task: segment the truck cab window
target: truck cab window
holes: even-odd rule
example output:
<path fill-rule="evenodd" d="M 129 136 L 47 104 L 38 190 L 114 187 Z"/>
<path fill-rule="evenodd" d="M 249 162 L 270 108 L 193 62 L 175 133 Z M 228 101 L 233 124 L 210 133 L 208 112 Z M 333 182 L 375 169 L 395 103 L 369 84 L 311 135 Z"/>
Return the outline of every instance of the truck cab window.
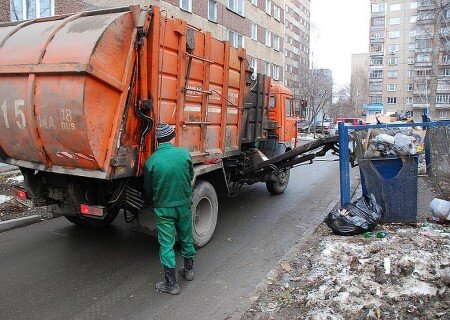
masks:
<path fill-rule="evenodd" d="M 290 98 L 286 98 L 285 101 L 286 116 L 289 117 L 294 117 L 294 100 Z"/>
<path fill-rule="evenodd" d="M 274 109 L 276 106 L 276 97 L 274 96 L 270 96 L 269 101 L 269 109 Z"/>

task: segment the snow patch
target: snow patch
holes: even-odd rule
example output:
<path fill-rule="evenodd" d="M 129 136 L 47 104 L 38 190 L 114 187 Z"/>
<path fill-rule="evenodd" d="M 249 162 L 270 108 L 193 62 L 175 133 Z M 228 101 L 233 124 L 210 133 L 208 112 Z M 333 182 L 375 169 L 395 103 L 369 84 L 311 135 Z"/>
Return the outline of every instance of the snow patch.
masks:
<path fill-rule="evenodd" d="M 10 196 L 0 195 L 0 204 L 5 203 L 11 200 L 12 199 L 14 198 Z"/>
<path fill-rule="evenodd" d="M 13 178 L 8 178 L 7 181 L 16 182 L 23 182 L 24 180 L 24 178 L 21 174 L 20 176 L 12 177 Z"/>

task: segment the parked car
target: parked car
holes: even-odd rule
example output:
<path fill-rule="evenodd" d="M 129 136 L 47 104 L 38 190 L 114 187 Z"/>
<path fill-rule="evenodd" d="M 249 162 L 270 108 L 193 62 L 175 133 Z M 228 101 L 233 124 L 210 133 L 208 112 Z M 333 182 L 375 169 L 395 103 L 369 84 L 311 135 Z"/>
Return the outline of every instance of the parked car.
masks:
<path fill-rule="evenodd" d="M 325 133 L 325 134 L 329 133 L 329 129 L 333 126 L 333 123 L 331 121 L 327 120 L 325 121 L 316 121 L 312 127 L 311 126 L 311 131 L 315 131 L 317 133 Z"/>
<path fill-rule="evenodd" d="M 360 118 L 352 118 L 342 117 L 340 118 L 336 118 L 334 122 L 336 124 L 340 122 L 343 122 L 349 125 L 364 125 L 364 121 Z"/>
<path fill-rule="evenodd" d="M 302 133 L 307 132 L 310 125 L 310 121 L 306 120 L 298 120 L 297 123 L 297 128 L 299 133 Z"/>

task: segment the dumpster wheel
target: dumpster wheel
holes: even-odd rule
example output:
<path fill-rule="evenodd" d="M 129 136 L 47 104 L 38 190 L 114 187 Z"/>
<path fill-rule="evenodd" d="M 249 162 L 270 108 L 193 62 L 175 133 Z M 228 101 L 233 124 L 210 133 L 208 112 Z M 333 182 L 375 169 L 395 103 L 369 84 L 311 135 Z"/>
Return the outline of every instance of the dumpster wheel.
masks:
<path fill-rule="evenodd" d="M 207 244 L 211 238 L 216 228 L 218 212 L 218 203 L 216 191 L 210 183 L 206 181 L 198 180 L 192 192 L 192 204 L 191 208 L 192 212 L 192 230 L 195 247 L 201 247 Z"/>

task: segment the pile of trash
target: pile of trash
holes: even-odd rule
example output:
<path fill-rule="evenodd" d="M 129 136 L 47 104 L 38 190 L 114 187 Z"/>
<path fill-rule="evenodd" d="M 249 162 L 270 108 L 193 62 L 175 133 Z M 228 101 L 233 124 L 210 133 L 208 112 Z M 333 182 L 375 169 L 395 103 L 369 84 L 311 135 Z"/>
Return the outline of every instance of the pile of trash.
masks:
<path fill-rule="evenodd" d="M 407 128 L 399 128 L 379 129 L 369 132 L 368 142 L 368 146 L 364 154 L 364 158 L 370 158 L 392 156 L 410 156 L 423 153 L 424 151 L 424 139 L 425 131 L 420 128 L 414 127 L 409 127 Z M 370 138 L 371 135 L 374 138 Z"/>
<path fill-rule="evenodd" d="M 267 292 L 256 301 L 243 319 L 251 318 L 266 319 L 286 319 L 297 318 L 300 314 L 302 319 L 450 319 L 450 228 L 441 225 L 425 223 L 415 227 L 408 227 L 396 225 L 384 226 L 380 232 L 383 236 L 368 235 L 349 237 L 343 237 L 328 235 L 314 247 L 306 251 L 299 252 L 295 259 L 283 267 L 278 279 L 269 283 Z"/>

